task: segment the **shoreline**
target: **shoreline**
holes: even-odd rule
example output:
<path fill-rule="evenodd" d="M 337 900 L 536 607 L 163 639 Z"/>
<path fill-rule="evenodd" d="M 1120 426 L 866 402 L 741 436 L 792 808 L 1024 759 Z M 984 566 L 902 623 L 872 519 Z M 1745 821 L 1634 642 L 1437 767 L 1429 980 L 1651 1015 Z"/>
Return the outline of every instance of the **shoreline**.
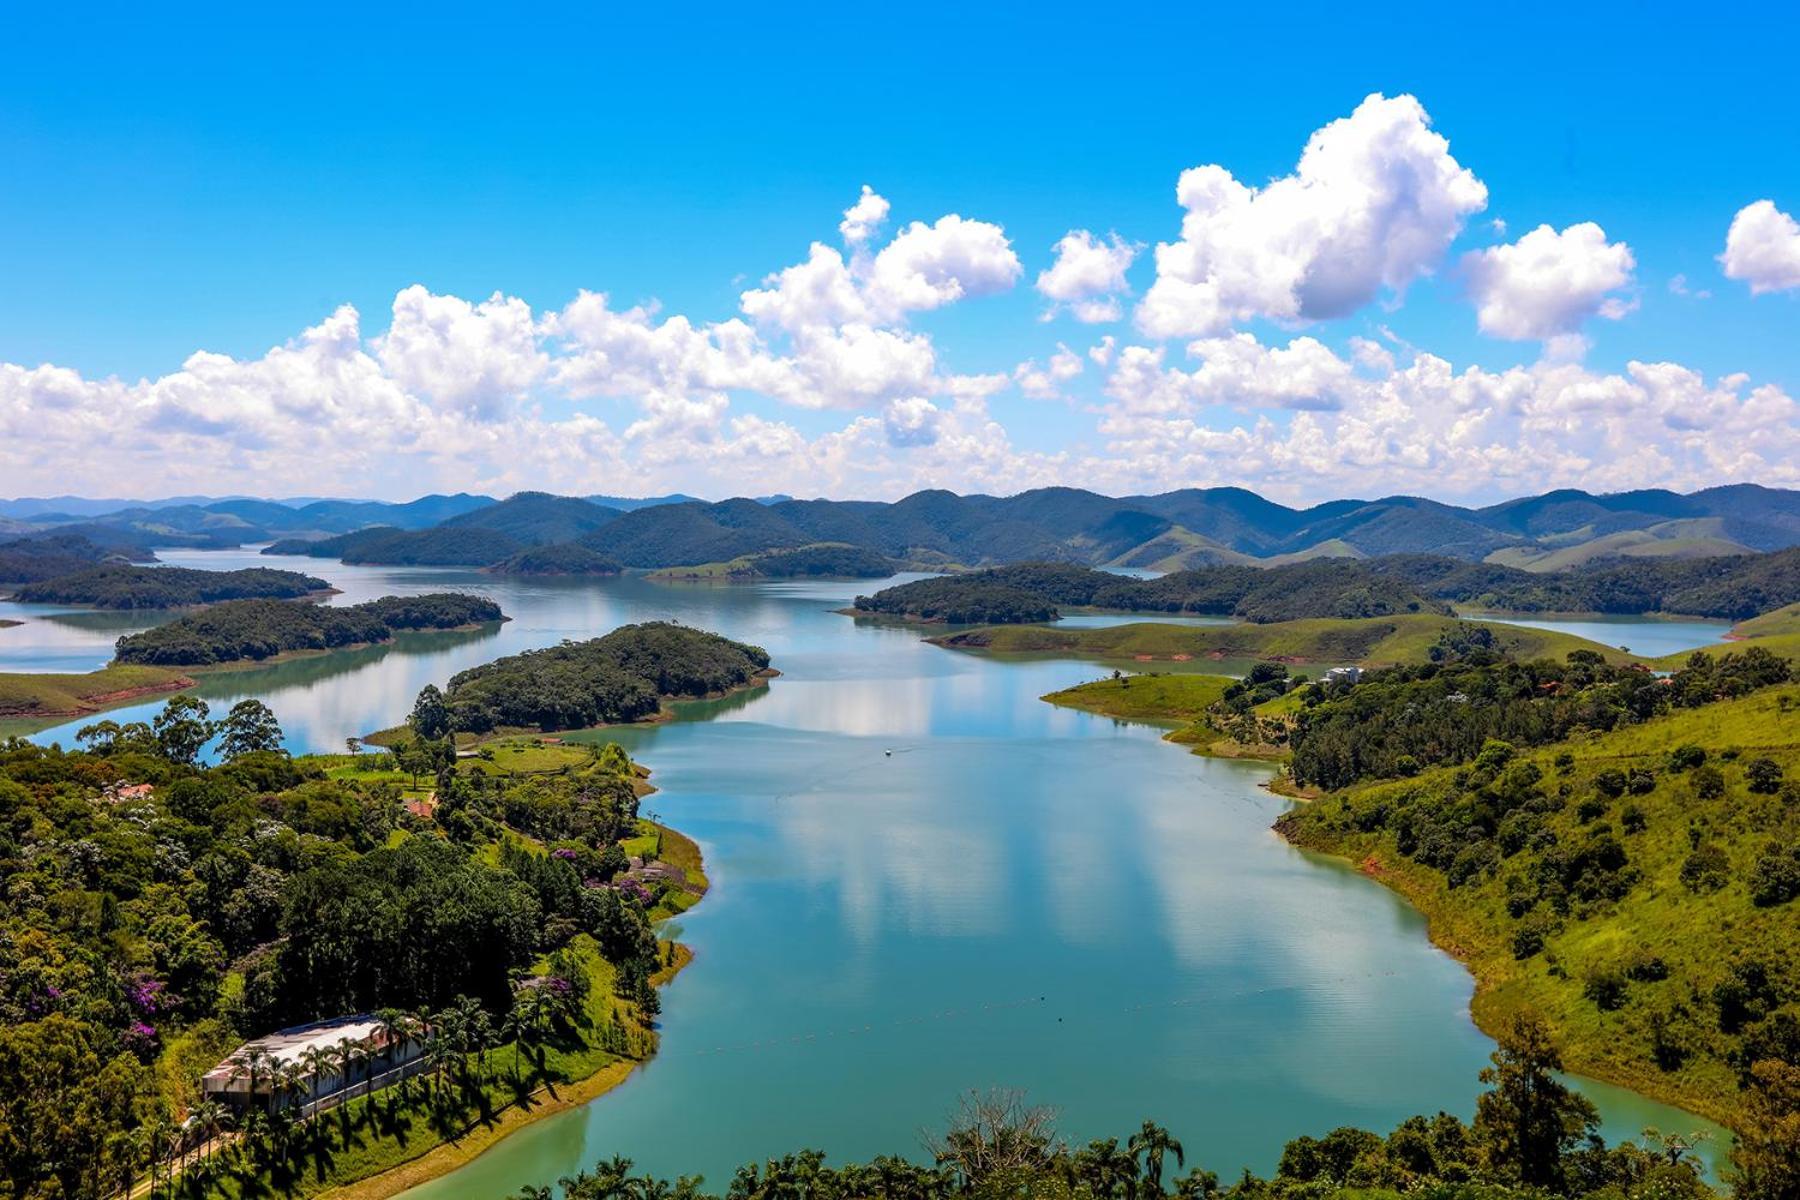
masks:
<path fill-rule="evenodd" d="M 1371 853 L 1359 862 L 1354 856 L 1307 844 L 1289 835 L 1284 813 L 1270 829 L 1287 845 L 1303 853 L 1335 860 L 1399 897 L 1423 919 L 1429 943 L 1456 961 L 1474 983 L 1467 1011 L 1471 1021 L 1484 1036 L 1496 1041 L 1506 1013 L 1496 1007 L 1495 996 L 1500 982 L 1477 970 L 1470 954 L 1449 928 L 1455 916 L 1425 902 L 1428 890 L 1410 886 L 1413 881 L 1406 870 Z M 1673 1108 L 1733 1130 L 1733 1115 L 1706 1098 L 1658 1086 L 1659 1080 L 1616 1069 L 1616 1064 L 1589 1057 L 1581 1045 L 1559 1037 L 1558 1044 L 1569 1073 L 1625 1090 L 1644 1099 Z M 1322 794 L 1281 783 L 1287 777 L 1277 770 L 1258 786 L 1299 806 L 1318 800 Z M 1177 737 L 1188 725 L 1163 733 L 1160 742 L 1185 747 L 1193 754 L 1276 765 L 1276 758 L 1257 755 L 1212 754 L 1209 747 L 1186 744 Z M 1040 698 L 1045 702 L 1102 717 L 1166 728 L 1165 720 L 1117 715 L 1086 706 L 1059 702 L 1047 696 Z"/>
<path fill-rule="evenodd" d="M 450 1174 L 480 1157 L 515 1133 L 548 1116 L 586 1105 L 615 1090 L 655 1057 L 655 1050 L 642 1059 L 616 1059 L 589 1075 L 556 1087 L 547 1084 L 531 1092 L 532 1107 L 526 1109 L 515 1103 L 500 1111 L 491 1125 L 475 1125 L 457 1139 L 440 1142 L 418 1155 L 371 1176 L 319 1192 L 315 1200 L 385 1200 Z M 694 858 L 698 889 L 695 906 L 703 900 L 710 889 L 699 845 L 676 829 L 658 824 L 666 838 Z M 695 958 L 694 950 L 676 941 L 672 963 L 649 977 L 658 989 L 669 985 Z"/>

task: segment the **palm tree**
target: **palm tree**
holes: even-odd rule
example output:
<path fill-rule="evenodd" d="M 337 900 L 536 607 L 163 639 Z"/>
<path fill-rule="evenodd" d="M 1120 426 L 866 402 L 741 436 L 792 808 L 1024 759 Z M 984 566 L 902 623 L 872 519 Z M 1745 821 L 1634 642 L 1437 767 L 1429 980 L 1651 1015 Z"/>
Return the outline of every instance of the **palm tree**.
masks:
<path fill-rule="evenodd" d="M 252 1112 L 255 1108 L 255 1101 L 259 1079 L 273 1063 L 272 1057 L 260 1047 L 252 1047 L 243 1055 L 242 1063 L 247 1075 L 247 1108 Z"/>
<path fill-rule="evenodd" d="M 314 1116 L 320 1110 L 325 1093 L 325 1087 L 335 1070 L 336 1057 L 329 1047 L 321 1045 L 312 1045 L 302 1050 L 298 1058 L 300 1067 L 312 1081 L 310 1090 L 314 1097 Z"/>
<path fill-rule="evenodd" d="M 384 1074 L 391 1073 L 395 1066 L 395 1057 L 397 1049 L 410 1039 L 414 1020 L 399 1008 L 382 1008 L 375 1014 L 383 1044 L 385 1061 Z"/>
<path fill-rule="evenodd" d="M 1144 1161 L 1143 1178 L 1151 1194 L 1159 1197 L 1162 1193 L 1161 1181 L 1166 1153 L 1174 1154 L 1178 1167 L 1185 1167 L 1184 1152 L 1180 1142 L 1174 1139 L 1167 1130 L 1146 1119 L 1139 1131 L 1130 1137 L 1127 1148 L 1133 1159 L 1142 1157 Z"/>

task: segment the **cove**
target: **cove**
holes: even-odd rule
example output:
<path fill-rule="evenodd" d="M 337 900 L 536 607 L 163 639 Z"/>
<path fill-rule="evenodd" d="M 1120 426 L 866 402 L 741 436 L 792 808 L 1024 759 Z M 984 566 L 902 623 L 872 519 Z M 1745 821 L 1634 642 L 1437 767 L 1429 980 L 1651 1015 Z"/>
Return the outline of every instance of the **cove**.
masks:
<path fill-rule="evenodd" d="M 1015 1087 L 1061 1110 L 1061 1131 L 1074 1141 L 1125 1134 L 1152 1116 L 1183 1140 L 1189 1158 L 1229 1177 L 1242 1165 L 1268 1172 L 1287 1138 L 1351 1123 L 1382 1130 L 1412 1112 L 1471 1113 L 1490 1043 L 1469 1021 L 1470 976 L 1427 942 L 1422 919 L 1399 899 L 1345 865 L 1291 849 L 1268 828 L 1287 802 L 1260 788 L 1267 767 L 1197 758 L 1159 740 L 1159 730 L 1041 704 L 1038 695 L 1103 673 L 1093 662 L 1000 662 L 923 645 L 915 631 L 862 624 L 832 613 L 866 583 L 667 587 L 632 578 L 576 583 L 210 554 L 171 556 L 191 565 L 305 565 L 344 590 L 340 604 L 391 592 L 467 589 L 493 596 L 515 620 L 499 629 L 207 677 L 200 693 L 215 705 L 258 694 L 276 710 L 295 750 L 323 750 L 403 716 L 419 687 L 506 652 L 604 632 L 625 621 L 668 617 L 767 646 L 784 675 L 765 689 L 683 709 L 675 723 L 608 733 L 656 772 L 652 811 L 701 842 L 715 887 L 679 930 L 698 957 L 664 994 L 662 1052 L 628 1083 L 598 1101 L 529 1126 L 462 1170 L 406 1194 L 415 1199 L 504 1197 L 621 1152 L 657 1174 L 699 1173 L 721 1189 L 739 1162 L 815 1145 L 839 1161 L 886 1152 L 915 1154 L 964 1088 Z M 1665 1129 L 1707 1128 L 1697 1117 L 1595 1086 L 1613 1139 L 1653 1124 Z M 64 628 L 56 655 L 89 670 L 122 629 L 95 630 L 93 663 Z M 32 612 L 26 625 L 0 632 L 0 665 L 56 616 Z M 33 736 L 71 741 L 75 722 Z M 137 720 L 155 705 L 108 714 Z"/>

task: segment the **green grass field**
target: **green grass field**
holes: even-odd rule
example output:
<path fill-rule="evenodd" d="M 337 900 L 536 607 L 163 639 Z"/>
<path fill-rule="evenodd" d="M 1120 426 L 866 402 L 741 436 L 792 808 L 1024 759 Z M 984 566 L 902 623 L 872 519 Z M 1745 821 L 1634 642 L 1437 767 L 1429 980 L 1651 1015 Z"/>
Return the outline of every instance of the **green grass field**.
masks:
<path fill-rule="evenodd" d="M 1143 674 L 1098 680 L 1048 694 L 1041 698 L 1049 703 L 1118 718 L 1149 721 L 1190 722 L 1198 719 L 1210 705 L 1219 700 L 1233 679 L 1223 676 L 1196 674 Z"/>
<path fill-rule="evenodd" d="M 1422 661 L 1442 633 L 1457 623 L 1454 619 L 1431 615 L 1402 616 L 1353 620 L 1322 618 L 1275 623 L 1202 626 L 1146 622 L 1098 628 L 1065 629 L 1042 626 L 1009 626 L 985 628 L 929 639 L 939 645 L 998 653 L 1062 653 L 1116 660 L 1252 660 L 1325 665 L 1358 664 L 1369 666 Z M 1574 649 L 1589 649 L 1616 663 L 1631 661 L 1629 654 L 1568 634 L 1476 621 L 1494 630 L 1498 649 L 1516 658 L 1562 657 Z"/>
<path fill-rule="evenodd" d="M 45 719 L 83 715 L 135 701 L 147 695 L 178 691 L 193 685 L 193 680 L 182 672 L 164 667 L 114 664 L 88 674 L 40 674 L 0 673 L 0 717 L 20 720 Z"/>
<path fill-rule="evenodd" d="M 1562 919 L 1540 953 L 1519 960 L 1513 945 L 1522 920 L 1508 912 L 1507 876 L 1528 875 L 1539 852 L 1529 847 L 1453 889 L 1446 875 L 1400 854 L 1394 835 L 1379 823 L 1382 809 L 1422 797 L 1440 809 L 1463 802 L 1455 768 L 1431 771 L 1409 780 L 1360 786 L 1298 809 L 1282 822 L 1283 832 L 1303 847 L 1342 856 L 1407 897 L 1428 916 L 1433 940 L 1470 966 L 1479 984 L 1472 1012 L 1484 1030 L 1500 1030 L 1515 1010 L 1534 1009 L 1551 1021 L 1569 1068 L 1730 1123 L 1738 1114 L 1737 1039 L 1721 1030 L 1711 993 L 1739 957 L 1758 957 L 1787 970 L 1800 924 L 1800 902 L 1758 907 L 1751 902 L 1749 879 L 1764 849 L 1793 844 L 1800 816 L 1782 796 L 1753 794 L 1747 787 L 1744 765 L 1757 756 L 1776 760 L 1789 780 L 1800 779 L 1800 686 L 1786 685 L 1743 698 L 1679 712 L 1604 735 L 1591 735 L 1521 754 L 1543 772 L 1542 787 L 1553 795 L 1567 785 L 1568 799 L 1545 819 L 1561 847 L 1581 846 L 1604 822 L 1618 837 L 1639 877 L 1621 899 L 1588 903 Z M 1603 1011 L 1587 992 L 1589 981 L 1651 955 L 1664 960 L 1667 979 L 1629 983 L 1618 1008 Z M 1654 771 L 1654 787 L 1613 800 L 1584 822 L 1577 801 L 1598 797 L 1593 778 L 1603 769 Z M 1693 773 L 1671 769 L 1668 751 L 1685 743 L 1701 746 L 1725 781 L 1722 794 L 1702 799 Z M 1681 876 L 1697 838 L 1725 853 L 1724 884 L 1717 891 L 1695 890 Z M 1671 1070 L 1652 1053 L 1659 1024 L 1689 1057 Z M 1638 810 L 1626 824 L 1626 805 Z"/>

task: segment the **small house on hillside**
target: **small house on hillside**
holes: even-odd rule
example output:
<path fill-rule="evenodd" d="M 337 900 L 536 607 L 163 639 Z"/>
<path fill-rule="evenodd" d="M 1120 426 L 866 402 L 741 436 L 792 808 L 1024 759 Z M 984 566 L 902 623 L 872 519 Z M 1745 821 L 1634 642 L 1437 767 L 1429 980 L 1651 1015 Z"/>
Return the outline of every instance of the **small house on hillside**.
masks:
<path fill-rule="evenodd" d="M 202 1077 L 202 1089 L 207 1098 L 239 1108 L 310 1108 L 354 1087 L 383 1087 L 423 1067 L 423 1044 L 417 1036 L 390 1036 L 382 1022 L 372 1015 L 360 1014 L 283 1029 L 244 1044 Z"/>
<path fill-rule="evenodd" d="M 1360 682 L 1364 671 L 1361 667 L 1352 665 L 1332 668 L 1326 671 L 1324 678 L 1326 683 L 1341 683 L 1353 685 Z"/>

